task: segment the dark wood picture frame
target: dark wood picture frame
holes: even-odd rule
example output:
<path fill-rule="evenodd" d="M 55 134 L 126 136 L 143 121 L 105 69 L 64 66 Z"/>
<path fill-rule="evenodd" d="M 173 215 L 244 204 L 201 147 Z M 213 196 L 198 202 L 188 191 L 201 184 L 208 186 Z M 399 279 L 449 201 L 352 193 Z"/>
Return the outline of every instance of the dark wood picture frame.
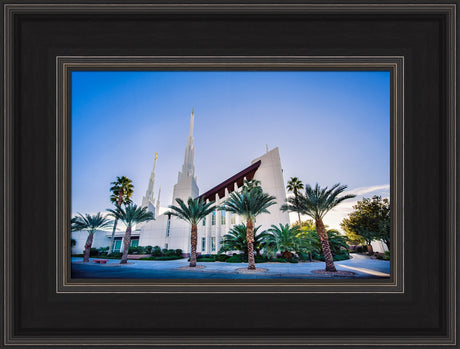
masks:
<path fill-rule="evenodd" d="M 181 3 L 102 1 L 89 3 L 60 0 L 52 1 L 3 1 L 2 6 L 4 55 L 2 69 L 2 126 L 4 183 L 2 187 L 3 263 L 2 345 L 25 347 L 133 346 L 188 347 L 219 346 L 257 347 L 430 346 L 456 346 L 457 219 L 457 127 L 456 54 L 457 32 L 456 1 L 405 3 L 397 0 L 385 3 L 371 1 L 260 3 L 212 2 Z M 186 69 L 193 64 L 214 70 L 221 63 L 225 69 L 247 69 L 251 63 L 257 69 L 306 69 L 306 63 L 316 63 L 311 69 L 339 69 L 344 62 L 352 65 L 388 62 L 394 64 L 392 83 L 392 200 L 393 238 L 399 241 L 392 261 L 394 276 L 389 284 L 354 284 L 321 282 L 305 284 L 247 283 L 241 286 L 222 283 L 194 285 L 172 283 L 165 285 L 137 282 L 71 282 L 66 273 L 66 229 L 69 219 L 69 154 L 65 96 L 67 68 L 84 63 L 115 65 L 165 64 L 176 69 Z"/>

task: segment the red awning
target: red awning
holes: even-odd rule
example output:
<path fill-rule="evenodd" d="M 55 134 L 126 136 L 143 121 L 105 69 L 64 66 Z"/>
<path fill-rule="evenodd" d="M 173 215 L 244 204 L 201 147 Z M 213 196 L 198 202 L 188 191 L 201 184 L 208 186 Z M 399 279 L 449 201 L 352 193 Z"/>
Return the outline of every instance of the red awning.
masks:
<path fill-rule="evenodd" d="M 234 191 L 234 183 L 236 183 L 238 188 L 243 185 L 244 177 L 248 180 L 252 180 L 256 171 L 261 163 L 261 159 L 253 164 L 231 177 L 225 181 L 216 186 L 210 190 L 199 196 L 199 198 L 205 201 L 207 200 L 211 201 L 215 201 L 215 196 L 217 193 L 220 199 L 225 196 L 225 192 L 226 187 L 229 193 Z"/>

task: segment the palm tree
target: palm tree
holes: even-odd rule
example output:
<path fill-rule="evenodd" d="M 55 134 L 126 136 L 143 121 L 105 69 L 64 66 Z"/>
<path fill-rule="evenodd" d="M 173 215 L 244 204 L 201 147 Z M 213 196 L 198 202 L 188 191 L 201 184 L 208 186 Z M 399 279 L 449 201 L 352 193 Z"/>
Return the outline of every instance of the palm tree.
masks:
<path fill-rule="evenodd" d="M 298 192 L 303 189 L 304 189 L 304 186 L 301 180 L 300 180 L 296 177 L 291 177 L 287 184 L 287 187 L 288 191 L 293 192 L 294 196 L 294 199 L 292 203 L 293 209 L 294 207 L 293 211 L 298 213 L 299 223 L 300 228 L 302 228 L 301 213 L 301 208 L 299 202 Z"/>
<path fill-rule="evenodd" d="M 247 232 L 246 225 L 240 224 L 236 225 L 223 236 L 221 250 L 220 248 L 219 253 L 231 251 L 241 251 L 244 255 L 248 256 Z M 257 255 L 260 255 L 261 250 L 267 245 L 270 234 L 266 231 L 258 232 L 261 226 L 259 226 L 254 228 L 254 249 Z"/>
<path fill-rule="evenodd" d="M 249 181 L 245 180 L 242 190 L 239 192 L 232 192 L 227 200 L 223 204 L 220 209 L 240 215 L 246 221 L 248 252 L 248 269 L 255 269 L 254 246 L 254 222 L 257 215 L 270 212 L 266 209 L 275 204 L 275 197 L 263 192 L 258 181 Z"/>
<path fill-rule="evenodd" d="M 196 253 L 197 247 L 197 227 L 200 221 L 202 221 L 206 216 L 214 211 L 216 208 L 212 201 L 207 203 L 198 198 L 193 199 L 190 197 L 185 205 L 183 200 L 179 198 L 175 198 L 178 206 L 171 205 L 167 206 L 172 210 L 166 213 L 177 217 L 191 224 L 191 244 L 190 267 L 196 267 L 196 261 L 197 257 Z"/>
<path fill-rule="evenodd" d="M 99 229 L 104 228 L 108 226 L 112 223 L 108 218 L 102 216 L 102 215 L 99 211 L 96 215 L 92 215 L 88 214 L 83 215 L 80 213 L 76 216 L 72 218 L 71 223 L 71 231 L 77 231 L 88 230 L 88 237 L 85 246 L 83 262 L 89 262 L 90 252 L 91 247 L 93 242 L 94 233 Z"/>
<path fill-rule="evenodd" d="M 122 204 L 126 205 L 131 203 L 131 197 L 133 193 L 133 189 L 134 187 L 131 180 L 124 176 L 120 177 L 117 177 L 116 181 L 111 183 L 112 187 L 109 189 L 112 193 L 110 197 L 110 201 L 115 205 L 121 206 Z M 109 254 L 112 252 L 113 242 L 118 220 L 119 219 L 115 218 L 112 232 L 109 247 L 107 254 Z"/>
<path fill-rule="evenodd" d="M 147 207 L 138 207 L 136 204 L 130 203 L 123 208 L 120 205 L 116 204 L 116 210 L 110 209 L 108 210 L 115 219 L 121 220 L 127 227 L 125 232 L 124 241 L 123 252 L 120 264 L 126 264 L 129 247 L 131 240 L 131 236 L 132 228 L 134 225 L 154 219 L 152 212 L 147 211 Z"/>
<path fill-rule="evenodd" d="M 289 224 L 284 225 L 279 223 L 279 226 L 272 225 L 270 230 L 268 231 L 272 234 L 270 240 L 275 248 L 282 253 L 283 258 L 292 259 L 293 255 L 292 251 L 297 252 L 300 246 L 300 240 L 298 236 L 300 232 L 297 227 L 290 227 Z"/>
<path fill-rule="evenodd" d="M 323 221 L 324 216 L 332 209 L 344 200 L 355 197 L 355 195 L 350 194 L 338 197 L 347 187 L 346 185 L 341 186 L 339 182 L 328 189 L 328 187 L 321 188 L 317 183 L 314 189 L 309 185 L 305 185 L 305 195 L 299 194 L 299 202 L 302 208 L 302 214 L 307 215 L 315 220 L 315 225 L 317 234 L 320 241 L 326 264 L 326 271 L 335 272 L 336 270 L 329 244 L 328 237 Z M 285 204 L 280 208 L 284 211 L 292 210 L 292 206 Z"/>

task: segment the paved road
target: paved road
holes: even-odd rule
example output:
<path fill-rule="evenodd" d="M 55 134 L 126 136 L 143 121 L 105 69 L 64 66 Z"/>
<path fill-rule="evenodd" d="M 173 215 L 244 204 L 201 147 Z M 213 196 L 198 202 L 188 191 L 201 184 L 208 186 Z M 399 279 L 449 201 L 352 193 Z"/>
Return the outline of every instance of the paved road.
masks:
<path fill-rule="evenodd" d="M 187 259 L 167 261 L 152 261 L 130 260 L 128 264 L 120 265 L 118 260 L 108 260 L 107 264 L 101 265 L 93 263 L 82 263 L 82 258 L 72 257 L 72 278 L 125 279 L 302 279 L 306 278 L 311 279 L 330 278 L 330 276 L 322 276 L 312 273 L 313 270 L 324 270 L 325 266 L 324 262 L 284 263 L 264 263 L 256 264 L 256 268 L 266 268 L 267 272 L 251 274 L 240 273 L 235 269 L 247 267 L 247 263 L 205 262 L 197 264 L 205 266 L 205 269 L 189 270 L 177 269 L 188 265 Z M 371 259 L 366 256 L 353 254 L 350 260 L 334 262 L 338 270 L 355 272 L 355 275 L 350 277 L 337 276 L 333 278 L 382 278 L 389 277 L 390 271 L 390 265 L 389 261 Z"/>

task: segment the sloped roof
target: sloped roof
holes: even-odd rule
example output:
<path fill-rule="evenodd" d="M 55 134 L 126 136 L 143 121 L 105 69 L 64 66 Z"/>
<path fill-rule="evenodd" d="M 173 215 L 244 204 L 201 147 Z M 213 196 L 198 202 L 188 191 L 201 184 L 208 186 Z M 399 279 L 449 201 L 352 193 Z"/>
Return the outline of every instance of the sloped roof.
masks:
<path fill-rule="evenodd" d="M 229 193 L 234 191 L 234 183 L 236 183 L 238 188 L 243 185 L 244 177 L 248 180 L 252 180 L 254 176 L 256 171 L 259 167 L 261 163 L 261 159 L 249 166 L 223 182 L 199 196 L 199 198 L 205 201 L 207 200 L 211 201 L 215 201 L 215 197 L 216 193 L 221 199 L 225 194 L 226 187 Z"/>

